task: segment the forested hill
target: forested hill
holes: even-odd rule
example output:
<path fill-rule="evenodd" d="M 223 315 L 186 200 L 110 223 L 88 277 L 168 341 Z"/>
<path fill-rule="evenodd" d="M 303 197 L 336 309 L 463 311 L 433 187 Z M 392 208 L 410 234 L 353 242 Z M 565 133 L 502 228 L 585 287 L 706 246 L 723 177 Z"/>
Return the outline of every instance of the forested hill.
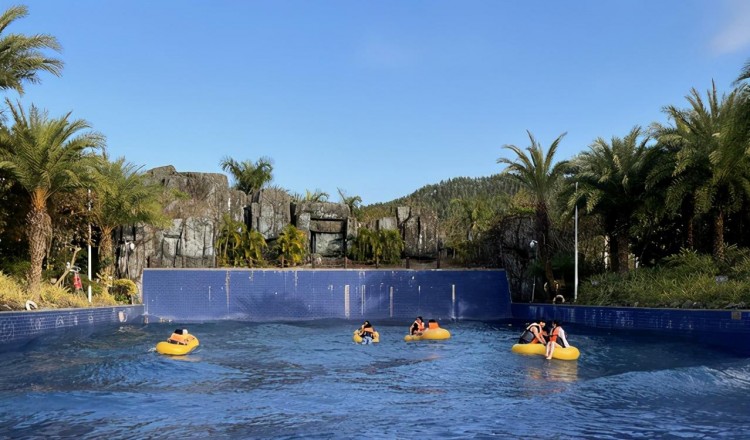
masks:
<path fill-rule="evenodd" d="M 475 178 L 463 177 L 457 177 L 442 181 L 440 183 L 427 185 L 407 196 L 396 199 L 392 201 L 364 206 L 362 210 L 365 217 L 376 218 L 386 212 L 390 212 L 399 206 L 409 206 L 429 209 L 437 213 L 440 219 L 446 219 L 453 199 L 466 199 L 483 198 L 490 199 L 505 195 L 514 195 L 518 190 L 518 184 L 507 176 L 497 174 L 492 176 Z"/>

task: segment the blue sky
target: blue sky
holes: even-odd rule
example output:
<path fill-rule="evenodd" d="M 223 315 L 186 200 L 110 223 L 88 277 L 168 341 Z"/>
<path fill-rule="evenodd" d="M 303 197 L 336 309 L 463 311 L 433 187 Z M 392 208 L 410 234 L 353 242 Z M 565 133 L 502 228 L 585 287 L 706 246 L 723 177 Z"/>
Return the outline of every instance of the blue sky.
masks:
<path fill-rule="evenodd" d="M 337 187 L 369 204 L 388 201 L 447 178 L 489 176 L 502 170 L 495 160 L 510 153 L 502 145 L 529 146 L 527 129 L 546 147 L 558 136 L 567 131 L 556 158 L 570 159 L 598 137 L 624 136 L 633 126 L 666 121 L 661 109 L 666 105 L 686 106 L 685 97 L 693 87 L 705 93 L 714 79 L 719 90 L 726 93 L 750 55 L 750 2 L 740 0 L 430 1 L 260 1 L 28 0 L 29 16 L 13 24 L 6 32 L 53 34 L 60 40 L 65 68 L 60 78 L 44 74 L 42 84 L 29 84 L 20 100 L 26 106 L 33 103 L 56 117 L 71 111 L 108 137 L 108 153 L 148 169 L 171 164 L 179 171 L 222 172 L 218 163 L 225 156 L 244 161 L 266 156 L 274 160 L 274 184 L 297 193 L 322 189 L 338 202 Z"/>

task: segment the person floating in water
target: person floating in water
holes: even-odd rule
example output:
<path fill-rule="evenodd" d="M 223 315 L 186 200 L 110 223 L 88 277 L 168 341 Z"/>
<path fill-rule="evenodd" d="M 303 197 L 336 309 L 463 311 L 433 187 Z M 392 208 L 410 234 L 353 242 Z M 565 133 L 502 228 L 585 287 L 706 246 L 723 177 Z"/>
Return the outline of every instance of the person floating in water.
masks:
<path fill-rule="evenodd" d="M 359 330 L 359 335 L 362 339 L 362 344 L 368 344 L 372 343 L 375 335 L 375 331 L 372 325 L 369 321 L 365 321 Z"/>
<path fill-rule="evenodd" d="M 546 354 L 546 359 L 551 359 L 553 355 L 556 346 L 559 339 L 560 343 L 559 346 L 566 348 L 570 346 L 567 341 L 565 332 L 558 320 L 552 320 L 552 329 L 549 335 L 549 339 L 547 343 Z"/>
<path fill-rule="evenodd" d="M 410 335 L 422 335 L 423 332 L 425 328 L 423 320 L 421 316 L 418 316 L 410 328 Z"/>
<path fill-rule="evenodd" d="M 168 339 L 167 342 L 173 344 L 183 345 L 187 345 L 188 343 L 193 337 L 192 335 L 189 335 L 187 329 L 176 329 L 173 333 Z"/>
<path fill-rule="evenodd" d="M 546 324 L 545 320 L 541 319 L 537 322 L 533 322 L 529 325 L 526 328 L 519 338 L 518 343 L 520 344 L 537 343 L 546 344 L 545 336 L 547 336 L 545 329 Z"/>

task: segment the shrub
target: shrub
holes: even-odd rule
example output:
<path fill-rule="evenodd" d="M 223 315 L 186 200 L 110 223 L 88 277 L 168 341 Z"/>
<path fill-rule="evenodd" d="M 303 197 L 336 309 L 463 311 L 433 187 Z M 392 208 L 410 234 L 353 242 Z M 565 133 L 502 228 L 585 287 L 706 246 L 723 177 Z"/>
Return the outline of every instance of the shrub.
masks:
<path fill-rule="evenodd" d="M 119 279 L 114 281 L 113 285 L 109 290 L 116 302 L 131 304 L 133 303 L 138 292 L 136 284 L 131 279 Z"/>
<path fill-rule="evenodd" d="M 624 276 L 610 273 L 593 276 L 581 284 L 578 303 L 595 305 L 688 308 L 715 308 L 738 307 L 741 303 L 750 304 L 750 290 L 747 285 L 750 280 L 750 254 L 735 249 L 724 264 L 729 264 L 722 269 L 713 260 L 710 255 L 701 255 L 687 249 L 665 259 L 665 266 L 637 269 Z M 726 275 L 727 279 L 716 278 L 720 274 Z"/>
<path fill-rule="evenodd" d="M 12 278 L 0 272 L 0 311 L 19 310 L 23 310 L 25 307 L 25 303 L 28 298 L 21 286 Z"/>
<path fill-rule="evenodd" d="M 67 289 L 63 287 L 59 287 L 52 285 L 44 285 L 43 284 L 41 294 L 42 303 L 37 305 L 41 308 L 84 308 L 90 306 L 86 295 L 79 293 L 72 293 Z"/>

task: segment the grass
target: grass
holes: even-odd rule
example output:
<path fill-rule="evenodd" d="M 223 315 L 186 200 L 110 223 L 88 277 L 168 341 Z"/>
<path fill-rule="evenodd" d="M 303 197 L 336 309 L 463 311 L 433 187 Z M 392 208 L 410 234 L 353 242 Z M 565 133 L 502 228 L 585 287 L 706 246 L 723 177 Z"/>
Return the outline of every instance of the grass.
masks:
<path fill-rule="evenodd" d="M 117 305 L 118 303 L 111 294 L 103 292 L 98 292 L 92 296 L 92 303 L 89 303 L 86 295 L 82 293 L 76 293 L 72 292 L 66 288 L 49 285 L 42 285 L 41 300 L 37 303 L 38 309 L 80 308 Z M 17 311 L 26 309 L 26 302 L 32 297 L 25 290 L 22 285 L 13 278 L 0 272 L 0 311 Z"/>

